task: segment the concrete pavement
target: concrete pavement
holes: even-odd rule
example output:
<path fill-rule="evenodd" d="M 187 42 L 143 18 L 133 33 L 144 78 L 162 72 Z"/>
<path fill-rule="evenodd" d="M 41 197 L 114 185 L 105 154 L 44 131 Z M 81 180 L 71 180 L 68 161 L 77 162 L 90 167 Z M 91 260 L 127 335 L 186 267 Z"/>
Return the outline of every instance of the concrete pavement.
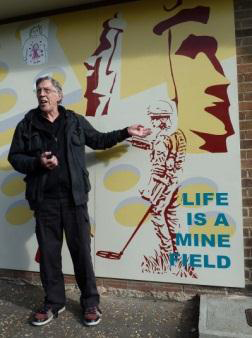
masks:
<path fill-rule="evenodd" d="M 245 310 L 252 307 L 252 297 L 240 296 L 236 295 L 219 297 L 211 295 L 204 295 L 200 297 L 200 308 L 199 331 L 200 338 L 252 338 L 252 327 L 248 325 L 245 314 Z"/>
<path fill-rule="evenodd" d="M 34 337 L 38 338 L 42 337 L 53 338 L 71 337 L 76 338 L 84 337 L 101 338 L 127 338 L 131 337 L 158 338 L 198 338 L 197 328 L 198 324 L 198 300 L 194 300 L 181 302 L 118 297 L 111 295 L 101 297 L 101 308 L 103 312 L 103 317 L 102 321 L 98 326 L 90 328 L 84 327 L 81 320 L 81 313 L 79 303 L 79 291 L 74 287 L 67 290 L 67 300 L 66 311 L 59 315 L 59 317 L 43 327 L 34 327 L 29 324 L 30 315 L 32 311 L 40 306 L 43 299 L 43 292 L 41 287 L 28 284 L 23 281 L 0 279 L 0 338 L 17 338 Z"/>

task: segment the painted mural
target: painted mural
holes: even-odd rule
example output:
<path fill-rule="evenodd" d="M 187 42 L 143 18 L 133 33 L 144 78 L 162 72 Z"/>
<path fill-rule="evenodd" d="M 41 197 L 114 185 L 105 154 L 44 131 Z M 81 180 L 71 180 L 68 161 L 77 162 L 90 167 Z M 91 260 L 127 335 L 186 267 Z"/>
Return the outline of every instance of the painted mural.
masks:
<path fill-rule="evenodd" d="M 63 85 L 65 106 L 83 115 L 100 131 L 122 128 L 133 123 L 140 123 L 152 129 L 152 134 L 146 139 L 131 138 L 109 150 L 101 151 L 87 151 L 87 161 L 92 183 L 89 206 L 93 237 L 92 242 L 93 259 L 97 276 L 166 282 L 243 287 L 244 281 L 238 110 L 236 60 L 233 9 L 232 1 L 218 2 L 210 0 L 140 1 L 2 26 L 0 34 L 0 180 L 1 190 L 0 267 L 38 271 L 38 265 L 34 259 L 37 247 L 34 231 L 34 219 L 24 198 L 23 176 L 12 170 L 6 158 L 15 126 L 27 111 L 36 105 L 36 98 L 33 92 L 36 79 L 43 75 L 52 75 Z M 67 249 L 63 246 L 63 268 L 65 273 L 74 273 Z"/>

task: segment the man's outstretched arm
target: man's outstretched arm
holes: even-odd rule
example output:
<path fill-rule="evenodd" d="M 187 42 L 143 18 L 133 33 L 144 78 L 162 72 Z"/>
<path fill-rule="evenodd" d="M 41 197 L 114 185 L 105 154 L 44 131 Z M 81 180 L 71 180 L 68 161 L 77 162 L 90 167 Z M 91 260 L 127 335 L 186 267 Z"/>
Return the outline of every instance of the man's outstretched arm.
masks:
<path fill-rule="evenodd" d="M 100 132 L 95 129 L 86 119 L 83 119 L 83 127 L 86 141 L 86 145 L 94 149 L 104 149 L 112 147 L 118 143 L 123 141 L 129 137 L 133 136 L 137 136 L 142 138 L 145 137 L 151 133 L 151 131 L 149 128 L 145 128 L 140 124 L 136 124 L 126 128 L 109 132 Z"/>

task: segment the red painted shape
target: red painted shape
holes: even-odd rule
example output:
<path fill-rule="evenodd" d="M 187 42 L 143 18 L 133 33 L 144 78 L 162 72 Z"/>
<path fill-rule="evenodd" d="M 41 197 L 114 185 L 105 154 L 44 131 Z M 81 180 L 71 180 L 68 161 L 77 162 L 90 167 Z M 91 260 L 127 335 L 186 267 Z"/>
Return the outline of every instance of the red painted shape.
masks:
<path fill-rule="evenodd" d="M 172 194 L 171 198 L 168 205 L 166 206 L 164 211 L 166 223 L 170 239 L 171 239 L 172 247 L 172 251 L 173 253 L 177 253 L 178 252 L 176 244 L 176 233 L 174 230 L 174 225 L 172 221 L 170 220 L 171 218 L 171 216 L 176 217 L 176 210 L 177 206 L 176 203 L 177 203 L 179 187 L 177 187 Z"/>
<path fill-rule="evenodd" d="M 38 263 L 40 263 L 40 260 L 41 256 L 39 248 L 38 247 L 35 257 L 35 261 Z"/>
<path fill-rule="evenodd" d="M 92 55 L 95 56 L 96 54 L 96 56 L 103 52 L 105 50 L 109 49 L 111 46 L 111 44 L 107 38 L 107 35 L 110 29 L 109 24 L 110 19 L 109 19 L 103 23 L 104 30 L 103 31 L 100 38 L 100 44 Z"/>
<path fill-rule="evenodd" d="M 230 103 L 228 96 L 227 90 L 229 85 L 227 84 L 225 85 L 215 85 L 208 87 L 205 91 L 205 93 L 216 97 L 222 100 L 222 102 L 213 102 L 215 106 L 207 107 L 205 110 L 224 122 L 225 125 L 227 130 L 231 130 L 233 131 L 232 125 L 230 119 L 228 121 L 227 119 Z"/>
<path fill-rule="evenodd" d="M 110 25 L 109 27 L 109 21 L 110 23 L 111 19 L 109 19 L 103 23 L 104 30 L 103 31 L 100 38 L 100 43 L 96 50 L 95 51 L 92 55 L 93 56 L 97 56 L 104 51 L 110 48 L 111 46 L 111 44 L 107 38 L 107 36 L 109 32 L 111 29 Z M 123 32 L 123 30 L 118 28 L 117 27 L 118 34 L 122 32 Z M 117 16 L 118 15 L 113 16 L 116 18 Z M 115 29 L 114 27 L 113 29 Z"/>
<path fill-rule="evenodd" d="M 234 130 L 230 119 L 229 112 L 230 101 L 229 100 L 227 91 L 229 84 L 223 84 L 219 85 L 215 85 L 208 87 L 204 92 L 222 100 L 222 102 L 213 102 L 213 106 L 207 107 L 205 108 L 205 112 L 206 111 L 222 121 L 225 126 L 226 133 L 222 135 L 215 135 L 207 133 L 203 133 L 198 131 L 191 130 L 196 134 L 202 138 L 206 143 L 199 148 L 213 153 L 218 152 L 227 152 L 227 148 L 226 141 L 227 137 L 234 134 Z M 218 45 L 216 39 L 212 37 L 208 36 L 201 36 L 189 35 L 182 43 L 180 47 L 175 54 L 180 55 L 186 56 L 193 59 L 200 53 L 204 53 L 206 55 L 217 72 L 224 76 L 225 76 L 223 69 L 219 61 L 216 56 Z"/>
<path fill-rule="evenodd" d="M 94 67 L 84 62 L 84 64 L 88 70 L 94 70 L 91 76 L 87 77 L 87 86 L 86 91 L 84 95 L 87 99 L 87 103 L 86 116 L 95 116 L 96 111 L 100 103 L 100 102 L 99 98 L 103 96 L 103 95 L 96 93 L 94 93 L 94 91 L 98 86 L 99 77 L 98 74 L 101 58 L 98 58 L 95 63 Z"/>
<path fill-rule="evenodd" d="M 200 149 L 205 150 L 209 152 L 216 153 L 223 153 L 227 152 L 226 140 L 228 136 L 227 134 L 221 135 L 216 135 L 200 132 L 191 130 L 193 131 L 193 132 L 202 138 L 205 142 L 205 144 L 200 147 Z"/>
<path fill-rule="evenodd" d="M 170 67 L 171 75 L 174 87 L 175 93 L 175 97 L 172 99 L 175 103 L 178 110 L 178 96 L 176 83 L 174 75 L 172 63 L 171 58 L 171 48 L 172 38 L 171 29 L 168 34 L 168 54 Z"/>
<path fill-rule="evenodd" d="M 131 139 L 127 139 L 127 143 L 128 142 L 132 144 L 132 146 L 145 150 L 149 150 L 151 147 L 151 146 L 150 142 L 140 138 L 136 137 L 132 137 Z"/>
<path fill-rule="evenodd" d="M 228 85 L 216 85 L 209 87 L 204 92 L 208 94 L 216 97 L 224 101 L 221 102 L 213 102 L 214 106 L 206 107 L 204 110 L 213 115 L 224 123 L 225 127 L 226 133 L 222 135 L 216 135 L 205 133 L 200 132 L 191 130 L 196 134 L 202 138 L 206 143 L 199 148 L 213 153 L 220 152 L 227 152 L 226 139 L 230 136 L 234 134 L 234 130 L 230 119 L 229 112 L 229 108 L 230 104 L 227 91 Z"/>
<path fill-rule="evenodd" d="M 84 97 L 88 98 L 87 99 L 87 103 L 86 116 L 95 116 L 97 109 L 101 103 L 99 98 L 105 96 L 105 95 L 93 92 L 98 88 L 99 81 L 106 81 L 106 78 L 102 78 L 99 73 L 102 60 L 102 53 L 107 50 L 113 47 L 106 65 L 106 70 L 104 75 L 108 76 L 114 72 L 110 68 L 118 42 L 119 34 L 123 32 L 123 30 L 119 28 L 114 28 L 110 27 L 110 23 L 111 19 L 107 19 L 103 24 L 103 31 L 100 38 L 100 44 L 92 55 L 93 57 L 97 56 L 97 58 L 94 66 L 90 65 L 85 61 L 84 64 L 88 70 L 94 70 L 91 76 L 87 77 L 87 88 Z M 103 111 L 101 115 L 107 115 L 110 101 L 111 98 L 109 97 L 104 107 Z M 108 34 L 112 29 L 116 31 L 113 41 L 113 46 L 108 38 Z M 114 87 L 116 79 L 116 73 L 112 85 L 110 89 L 110 94 L 112 94 Z M 117 15 L 114 16 L 116 19 Z"/>
<path fill-rule="evenodd" d="M 175 15 L 159 23 L 154 27 L 153 32 L 158 35 L 160 35 L 165 31 L 176 25 L 187 22 L 191 21 L 198 22 L 203 24 L 207 24 L 209 17 L 210 9 L 209 7 L 201 6 L 196 6 L 198 7 L 188 9 L 184 9 L 179 12 Z"/>
<path fill-rule="evenodd" d="M 218 46 L 218 44 L 215 38 L 208 36 L 198 36 L 191 34 L 183 41 L 180 47 L 176 52 L 175 54 L 177 55 L 181 55 L 186 56 L 193 59 L 200 53 L 202 52 L 206 55 L 207 55 L 212 64 L 216 70 L 218 72 L 224 76 L 224 72 L 220 63 L 215 54 L 216 54 Z"/>
<path fill-rule="evenodd" d="M 105 105 L 101 115 L 107 115 L 108 113 L 108 109 L 110 101 L 110 98 L 109 98 Z"/>
<path fill-rule="evenodd" d="M 116 80 L 117 75 L 115 74 L 113 81 L 113 83 L 111 87 L 110 92 L 112 95 L 113 90 Z"/>

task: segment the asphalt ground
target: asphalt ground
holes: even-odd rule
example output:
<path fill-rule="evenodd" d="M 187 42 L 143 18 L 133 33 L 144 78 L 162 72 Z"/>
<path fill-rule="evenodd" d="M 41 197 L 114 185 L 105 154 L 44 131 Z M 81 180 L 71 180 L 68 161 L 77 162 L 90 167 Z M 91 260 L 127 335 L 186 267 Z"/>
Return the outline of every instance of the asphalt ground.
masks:
<path fill-rule="evenodd" d="M 127 338 L 131 337 L 158 338 L 168 337 L 173 338 L 198 338 L 199 302 L 197 298 L 192 300 L 180 302 L 169 300 L 162 300 L 122 297 L 111 295 L 101 296 L 101 309 L 103 314 L 101 323 L 94 327 L 85 327 L 82 322 L 82 315 L 79 303 L 79 298 L 80 294 L 78 289 L 74 287 L 67 289 L 66 293 L 67 297 L 66 311 L 61 314 L 46 325 L 39 327 L 35 327 L 30 324 L 31 312 L 40 307 L 43 301 L 43 291 L 41 287 L 29 284 L 23 281 L 15 280 L 0 279 L 0 338 L 7 338 L 43 337 L 52 338 L 72 337 L 77 338 L 81 337 L 104 338 Z"/>

